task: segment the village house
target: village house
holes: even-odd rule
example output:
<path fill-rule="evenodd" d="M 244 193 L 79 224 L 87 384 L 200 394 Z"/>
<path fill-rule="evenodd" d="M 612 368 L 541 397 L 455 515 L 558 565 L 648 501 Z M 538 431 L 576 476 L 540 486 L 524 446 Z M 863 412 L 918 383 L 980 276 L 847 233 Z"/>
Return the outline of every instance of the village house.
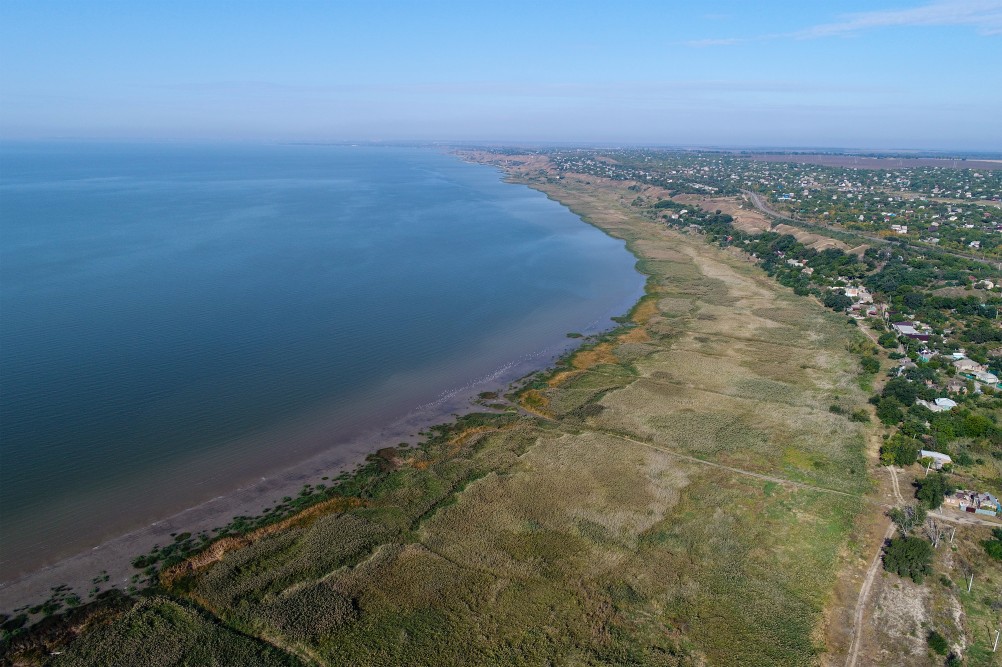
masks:
<path fill-rule="evenodd" d="M 991 372 L 985 371 L 977 371 L 970 374 L 970 377 L 977 383 L 979 390 L 982 385 L 987 385 L 994 389 L 998 388 L 999 378 Z"/>
<path fill-rule="evenodd" d="M 945 505 L 965 512 L 993 516 L 1002 516 L 1002 506 L 998 498 L 987 492 L 983 493 L 967 490 L 959 490 L 943 499 Z"/>
<path fill-rule="evenodd" d="M 844 289 L 845 295 L 853 299 L 858 303 L 873 303 L 873 296 L 867 291 L 865 287 L 849 286 Z"/>
<path fill-rule="evenodd" d="M 917 400 L 916 403 L 925 407 L 933 412 L 944 412 L 950 410 L 958 405 L 956 402 L 948 398 L 942 397 L 934 399 L 934 401 Z"/>
<path fill-rule="evenodd" d="M 984 366 L 968 358 L 964 357 L 954 361 L 953 365 L 956 370 L 961 373 L 973 373 L 987 370 Z"/>
<path fill-rule="evenodd" d="M 931 459 L 931 467 L 934 469 L 940 469 L 945 465 L 952 463 L 952 458 L 948 455 L 938 452 L 930 450 L 920 450 L 919 455 L 919 460 L 927 459 Z"/>
<path fill-rule="evenodd" d="M 930 335 L 919 330 L 918 327 L 922 325 L 917 322 L 905 321 L 903 322 L 893 323 L 892 327 L 899 335 L 903 335 L 913 339 L 920 340 L 926 343 L 929 339 Z"/>

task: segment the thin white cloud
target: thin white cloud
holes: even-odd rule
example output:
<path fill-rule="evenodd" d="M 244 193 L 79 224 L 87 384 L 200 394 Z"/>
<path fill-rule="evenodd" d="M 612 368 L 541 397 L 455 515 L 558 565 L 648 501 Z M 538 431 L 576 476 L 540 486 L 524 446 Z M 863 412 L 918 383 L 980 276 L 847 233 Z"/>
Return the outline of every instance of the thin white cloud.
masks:
<path fill-rule="evenodd" d="M 980 34 L 986 36 L 1002 35 L 1002 0 L 941 0 L 913 8 L 893 10 L 881 10 L 843 15 L 839 21 L 812 26 L 798 31 L 733 38 L 711 38 L 686 41 L 685 45 L 693 47 L 711 47 L 789 38 L 802 40 L 851 35 L 874 29 L 892 27 L 943 26 L 965 26 L 974 28 Z"/>
<path fill-rule="evenodd" d="M 885 27 L 918 26 L 973 26 L 981 35 L 995 35 L 1002 34 L 1002 0 L 939 0 L 941 1 L 909 9 L 875 11 L 846 15 L 842 21 L 815 26 L 796 32 L 792 36 L 802 39 L 851 34 L 871 29 Z"/>

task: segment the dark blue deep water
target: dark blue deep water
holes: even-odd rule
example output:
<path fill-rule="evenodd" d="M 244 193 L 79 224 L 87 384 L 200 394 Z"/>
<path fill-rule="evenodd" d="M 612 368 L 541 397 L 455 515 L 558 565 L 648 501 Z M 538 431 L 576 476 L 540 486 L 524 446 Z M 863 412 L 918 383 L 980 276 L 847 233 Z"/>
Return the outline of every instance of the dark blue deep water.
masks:
<path fill-rule="evenodd" d="M 427 149 L 315 146 L 48 145 L 6 145 L 0 148 L 0 440 L 0 576 L 19 572 L 64 551 L 217 494 L 251 474 L 286 466 L 476 380 L 553 351 L 566 341 L 566 332 L 605 328 L 638 297 L 643 282 L 622 242 L 611 239 L 536 191 L 502 182 L 498 171 Z"/>

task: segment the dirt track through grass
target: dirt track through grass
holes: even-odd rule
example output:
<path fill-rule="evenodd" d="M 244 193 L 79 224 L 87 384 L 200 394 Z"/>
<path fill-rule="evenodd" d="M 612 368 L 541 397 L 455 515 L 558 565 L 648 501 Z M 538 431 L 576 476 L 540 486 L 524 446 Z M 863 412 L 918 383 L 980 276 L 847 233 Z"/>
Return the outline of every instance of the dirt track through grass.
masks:
<path fill-rule="evenodd" d="M 708 466 L 736 474 L 764 480 L 787 486 L 848 497 L 862 500 L 866 499 L 863 495 L 799 482 L 785 478 L 729 466 L 702 459 L 621 434 L 604 430 L 594 429 L 590 432 L 598 433 L 630 443 L 642 446 L 694 464 Z M 559 426 L 563 424 L 558 420 L 534 414 L 536 418 L 545 420 Z M 580 431 L 565 431 L 569 433 L 580 433 Z M 646 380 L 644 377 L 637 380 Z M 882 505 L 889 508 L 891 505 Z"/>

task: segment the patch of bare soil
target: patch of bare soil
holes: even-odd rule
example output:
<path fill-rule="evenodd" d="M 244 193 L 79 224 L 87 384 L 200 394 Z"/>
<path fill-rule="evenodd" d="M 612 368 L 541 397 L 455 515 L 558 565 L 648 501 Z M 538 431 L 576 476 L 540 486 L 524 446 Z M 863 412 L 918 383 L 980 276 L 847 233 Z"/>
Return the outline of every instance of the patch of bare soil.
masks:
<path fill-rule="evenodd" d="M 929 619 L 928 613 L 929 593 L 926 587 L 881 571 L 874 585 L 873 598 L 873 609 L 870 626 L 872 632 L 863 643 L 863 654 L 869 657 L 860 664 L 893 666 L 924 665 L 929 664 L 926 636 Z"/>
<path fill-rule="evenodd" d="M 779 233 L 793 235 L 795 238 L 806 246 L 813 248 L 820 252 L 830 248 L 836 248 L 845 251 L 850 249 L 848 245 L 835 239 L 806 231 L 800 228 L 784 224 L 779 224 L 773 230 Z"/>

